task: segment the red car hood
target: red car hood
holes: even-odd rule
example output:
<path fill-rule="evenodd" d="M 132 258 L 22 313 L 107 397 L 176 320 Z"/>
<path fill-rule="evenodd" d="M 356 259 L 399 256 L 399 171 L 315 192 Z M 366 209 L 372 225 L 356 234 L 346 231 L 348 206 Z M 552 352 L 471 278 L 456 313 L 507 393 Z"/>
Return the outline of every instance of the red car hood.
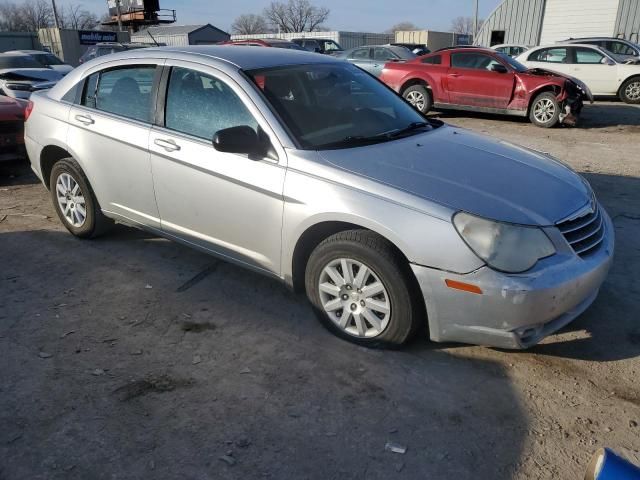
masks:
<path fill-rule="evenodd" d="M 592 104 L 594 100 L 593 94 L 585 83 L 578 79 L 574 77 L 558 72 L 551 70 L 539 68 L 533 68 L 527 70 L 524 74 L 538 77 L 543 76 L 557 77 L 572 81 L 574 83 L 583 91 Z"/>
<path fill-rule="evenodd" d="M 4 96 L 0 96 L 0 121 L 24 120 L 24 112 L 28 102 L 25 102 Z"/>

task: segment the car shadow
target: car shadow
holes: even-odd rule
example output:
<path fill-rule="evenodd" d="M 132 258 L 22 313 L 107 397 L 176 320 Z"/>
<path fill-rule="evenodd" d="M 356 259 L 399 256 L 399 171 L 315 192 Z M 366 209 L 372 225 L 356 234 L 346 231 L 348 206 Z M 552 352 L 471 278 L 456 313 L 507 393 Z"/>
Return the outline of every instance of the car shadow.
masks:
<path fill-rule="evenodd" d="M 585 104 L 578 125 L 577 129 L 595 129 L 615 127 L 619 127 L 631 132 L 640 132 L 640 106 L 625 104 L 621 102 L 596 102 L 593 104 Z M 475 112 L 447 110 L 436 110 L 428 115 L 445 121 L 449 119 L 462 118 L 473 118 L 497 121 L 506 121 L 521 125 L 530 124 L 528 118 L 504 115 Z M 573 128 L 560 126 L 559 128 Z"/>
<path fill-rule="evenodd" d="M 31 170 L 29 161 L 25 159 L 17 159 L 15 160 L 6 160 L 0 162 L 0 186 L 27 185 L 39 183 L 39 181 L 35 174 Z"/>
<path fill-rule="evenodd" d="M 165 477 L 209 476 L 212 468 L 198 446 L 206 443 L 214 462 L 228 450 L 234 450 L 234 478 L 259 479 L 267 472 L 279 478 L 399 478 L 512 479 L 521 467 L 530 423 L 504 366 L 492 360 L 459 358 L 435 349 L 384 351 L 362 348 L 336 338 L 320 326 L 303 296 L 291 293 L 280 283 L 222 261 L 215 270 L 210 257 L 177 244 L 121 227 L 97 241 L 82 241 L 60 231 L 0 232 L 0 248 L 3 266 L 0 287 L 0 344 L 5 362 L 0 363 L 0 372 L 6 387 L 1 401 L 0 441 L 10 462 L 2 462 L 2 472 L 11 478 L 17 472 L 33 477 L 30 467 L 56 461 L 70 478 L 99 478 L 124 472 L 134 479 L 147 477 L 149 461 Z M 390 441 L 392 448 L 407 449 L 403 456 L 384 448 Z M 46 430 L 74 434 L 45 435 Z"/>

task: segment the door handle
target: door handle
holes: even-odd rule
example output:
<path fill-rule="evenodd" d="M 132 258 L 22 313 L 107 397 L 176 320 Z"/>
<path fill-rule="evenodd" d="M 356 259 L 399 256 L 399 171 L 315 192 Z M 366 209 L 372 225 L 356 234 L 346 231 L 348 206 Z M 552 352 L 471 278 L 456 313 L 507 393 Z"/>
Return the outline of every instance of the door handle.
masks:
<path fill-rule="evenodd" d="M 168 152 L 178 151 L 182 148 L 173 140 L 155 139 L 154 144 L 164 149 Z"/>
<path fill-rule="evenodd" d="M 451 73 L 447 75 L 450 77 L 456 78 L 460 76 L 460 74 L 456 73 Z"/>
<path fill-rule="evenodd" d="M 79 122 L 85 125 L 90 125 L 95 123 L 95 119 L 94 121 L 91 116 L 78 114 L 79 115 L 75 115 L 75 119 Z"/>

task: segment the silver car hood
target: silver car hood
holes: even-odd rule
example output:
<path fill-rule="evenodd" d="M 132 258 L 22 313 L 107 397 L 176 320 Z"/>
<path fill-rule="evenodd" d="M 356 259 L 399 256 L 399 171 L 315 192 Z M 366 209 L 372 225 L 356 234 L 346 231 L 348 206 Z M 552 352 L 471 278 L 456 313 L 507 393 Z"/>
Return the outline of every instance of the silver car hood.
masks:
<path fill-rule="evenodd" d="M 7 69 L 0 69 L 0 79 L 19 81 L 37 81 L 41 80 L 48 81 L 59 81 L 63 76 L 61 73 L 55 70 L 46 68 L 9 68 Z"/>
<path fill-rule="evenodd" d="M 526 225 L 551 225 L 575 212 L 593 198 L 591 188 L 578 174 L 559 162 L 537 152 L 502 141 L 445 125 L 435 130 L 399 140 L 358 148 L 320 151 L 320 156 L 335 167 L 366 177 L 456 210 L 462 210 L 490 219 Z"/>

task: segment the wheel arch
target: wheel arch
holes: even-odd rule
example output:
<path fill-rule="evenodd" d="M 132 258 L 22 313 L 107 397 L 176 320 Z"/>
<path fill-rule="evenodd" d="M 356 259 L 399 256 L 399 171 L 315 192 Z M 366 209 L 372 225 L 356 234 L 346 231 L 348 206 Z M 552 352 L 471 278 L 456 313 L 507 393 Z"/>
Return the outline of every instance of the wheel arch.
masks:
<path fill-rule="evenodd" d="M 543 93 L 549 92 L 553 93 L 557 96 L 562 92 L 562 87 L 558 85 L 554 84 L 545 84 L 532 91 L 530 97 L 527 108 L 527 115 L 530 114 L 533 103 L 538 96 Z"/>
<path fill-rule="evenodd" d="M 640 80 L 640 74 L 639 74 L 633 73 L 635 74 L 632 74 L 623 80 L 620 85 L 617 92 L 617 94 L 619 97 L 622 91 L 622 88 L 627 82 L 631 80 L 636 79 Z"/>
<path fill-rule="evenodd" d="M 407 265 L 407 269 L 411 274 L 411 281 L 417 285 L 417 280 L 413 274 L 409 266 L 410 260 L 400 247 L 386 235 L 359 222 L 346 220 L 322 220 L 307 227 L 297 239 L 291 255 L 291 285 L 295 292 L 303 292 L 304 290 L 306 267 L 310 256 L 314 249 L 325 239 L 337 233 L 344 231 L 358 229 L 370 231 L 378 235 L 390 244 L 400 261 Z"/>
<path fill-rule="evenodd" d="M 65 158 L 72 157 L 72 155 L 63 147 L 51 144 L 43 148 L 40 155 L 40 167 L 42 176 L 42 180 L 46 188 L 49 189 L 51 172 L 56 162 Z"/>
<path fill-rule="evenodd" d="M 405 91 L 407 89 L 415 85 L 423 85 L 429 90 L 433 91 L 431 84 L 427 79 L 421 77 L 413 76 L 410 78 L 404 79 L 399 90 L 399 94 L 402 95 Z"/>

